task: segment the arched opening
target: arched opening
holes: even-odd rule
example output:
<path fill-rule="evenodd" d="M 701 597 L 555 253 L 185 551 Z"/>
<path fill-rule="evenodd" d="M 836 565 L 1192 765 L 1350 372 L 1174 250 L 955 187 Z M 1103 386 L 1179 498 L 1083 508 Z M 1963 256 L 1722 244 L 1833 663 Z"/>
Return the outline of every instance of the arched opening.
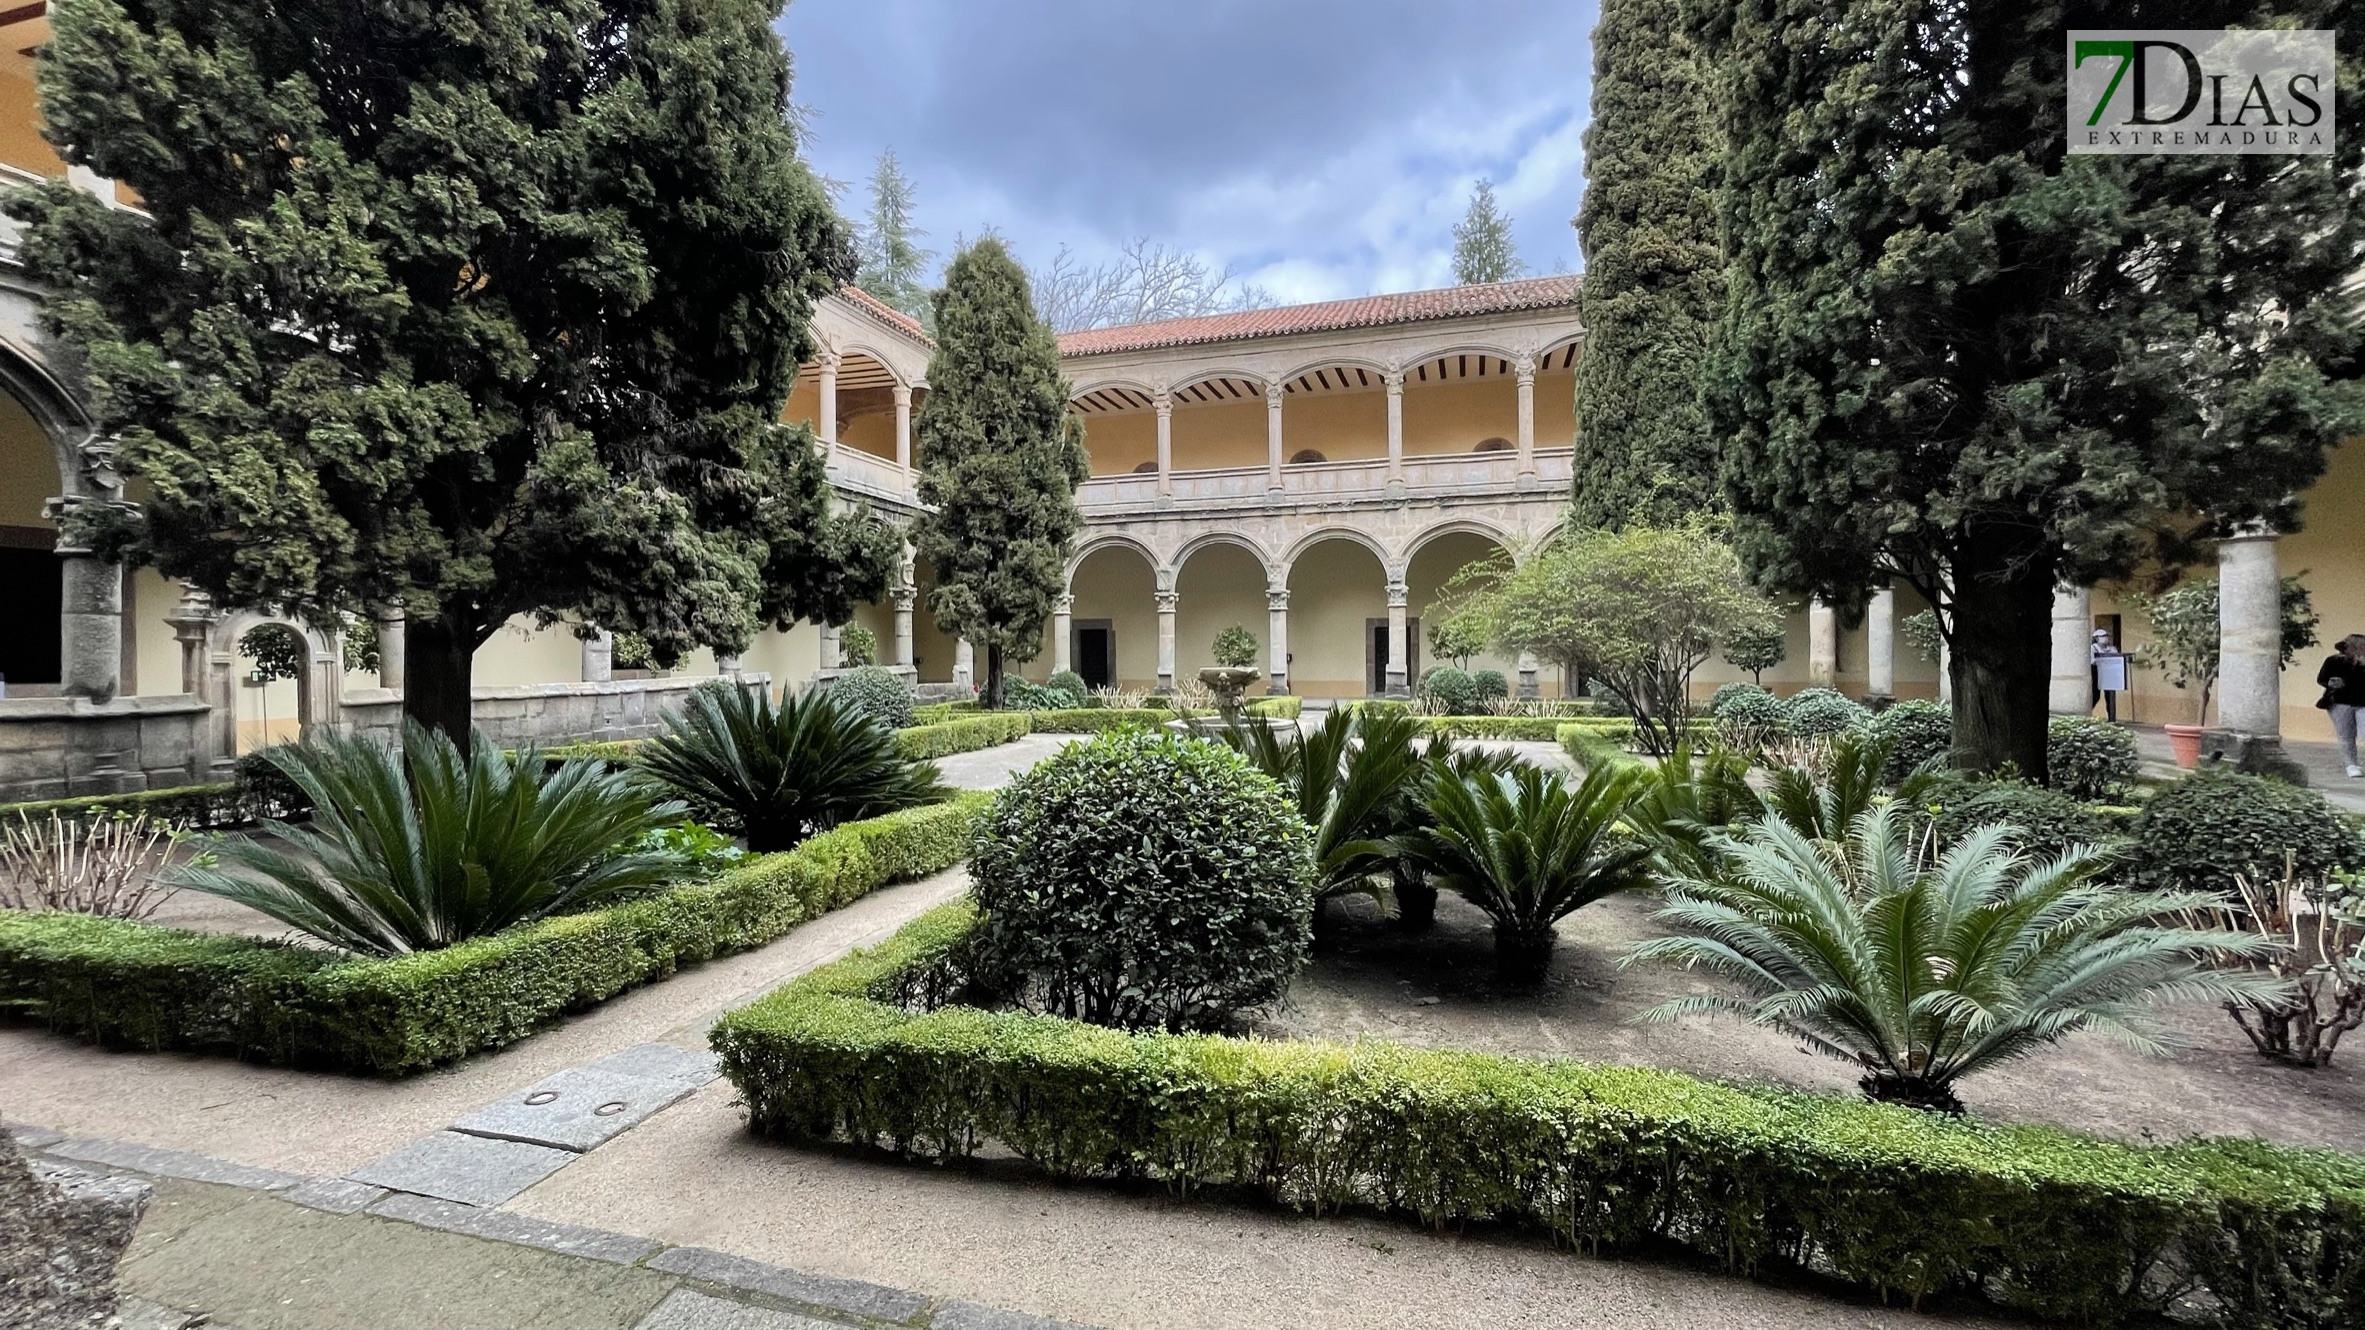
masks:
<path fill-rule="evenodd" d="M 1496 453 L 1513 451 L 1515 446 L 1510 439 L 1499 436 L 1492 436 L 1482 440 L 1471 450 L 1475 453 Z"/>
<path fill-rule="evenodd" d="M 1378 459 L 1387 456 L 1387 396 L 1383 371 L 1362 365 L 1336 364 L 1308 368 L 1289 379 L 1285 386 L 1284 417 L 1284 444 L 1295 451 L 1292 464 Z"/>
<path fill-rule="evenodd" d="M 1155 474 L 1159 468 L 1154 458 L 1135 465 L 1132 469 L 1133 474 Z"/>
<path fill-rule="evenodd" d="M 1319 449 L 1305 448 L 1297 451 L 1289 457 L 1289 462 L 1294 465 L 1317 464 L 1327 462 L 1329 458 Z"/>
<path fill-rule="evenodd" d="M 1215 665 L 1212 642 L 1221 631 L 1234 626 L 1245 628 L 1259 643 L 1258 669 L 1267 668 L 1266 651 L 1269 645 L 1266 571 L 1261 561 L 1245 547 L 1227 542 L 1208 542 L 1187 554 L 1177 574 L 1176 641 L 1177 683 L 1196 679 L 1200 670 Z"/>
<path fill-rule="evenodd" d="M 1471 351 L 1446 354 L 1406 367 L 1402 412 L 1405 455 L 1412 457 L 1473 453 L 1484 439 L 1517 437 L 1517 388 L 1515 371 L 1510 358 L 1493 352 Z"/>
<path fill-rule="evenodd" d="M 1361 697 L 1380 694 L 1385 688 L 1387 607 L 1386 572 L 1378 556 L 1363 543 L 1345 535 L 1320 539 L 1302 548 L 1291 563 L 1288 576 L 1290 679 L 1292 691 L 1307 697 Z"/>
<path fill-rule="evenodd" d="M 10 696 L 55 696 L 61 677 L 61 577 L 55 524 L 44 515 L 45 500 L 62 492 L 54 442 L 34 417 L 15 397 L 0 393 L 0 617 L 10 630 L 0 634 L 0 675 Z"/>
<path fill-rule="evenodd" d="M 1424 668 L 1453 663 L 1469 671 L 1492 670 L 1502 673 L 1508 688 L 1517 690 L 1517 661 L 1481 645 L 1464 657 L 1460 653 L 1474 645 L 1451 640 L 1452 612 L 1467 602 L 1470 592 L 1492 584 L 1493 578 L 1481 578 L 1479 572 L 1457 584 L 1465 570 L 1495 562 L 1508 563 L 1506 547 L 1496 539 L 1476 531 L 1451 530 L 1437 535 L 1419 545 L 1407 566 L 1408 610 L 1423 623 L 1422 661 Z"/>
<path fill-rule="evenodd" d="M 1137 547 L 1111 541 L 1090 550 L 1077 565 L 1071 579 L 1070 664 L 1090 687 L 1118 687 L 1147 691 L 1156 685 L 1158 662 L 1158 631 L 1155 572 L 1149 560 Z M 1046 649 L 1028 672 L 1047 675 L 1056 652 Z"/>
<path fill-rule="evenodd" d="M 1538 357 L 1534 396 L 1535 444 L 1538 450 L 1573 448 L 1578 427 L 1574 411 L 1574 366 L 1580 351 L 1578 342 L 1572 339 L 1549 349 Z"/>
<path fill-rule="evenodd" d="M 891 462 L 896 458 L 895 402 L 896 376 L 882 361 L 866 353 L 854 351 L 840 355 L 835 376 L 834 442 Z M 782 414 L 784 423 L 803 423 L 826 437 L 831 417 L 822 407 L 822 363 L 818 359 L 801 365 Z M 914 389 L 912 409 L 916 415 L 925 391 Z"/>
<path fill-rule="evenodd" d="M 295 741 L 302 736 L 306 717 L 311 714 L 311 647 L 302 634 L 286 624 L 265 621 L 246 630 L 236 641 L 234 706 L 236 715 L 236 751 L 241 755 L 277 743 Z"/>
<path fill-rule="evenodd" d="M 1082 393 L 1070 403 L 1070 411 L 1083 418 L 1090 475 L 1150 474 L 1156 472 L 1156 419 L 1153 399 L 1147 391 L 1127 385 L 1112 385 Z"/>

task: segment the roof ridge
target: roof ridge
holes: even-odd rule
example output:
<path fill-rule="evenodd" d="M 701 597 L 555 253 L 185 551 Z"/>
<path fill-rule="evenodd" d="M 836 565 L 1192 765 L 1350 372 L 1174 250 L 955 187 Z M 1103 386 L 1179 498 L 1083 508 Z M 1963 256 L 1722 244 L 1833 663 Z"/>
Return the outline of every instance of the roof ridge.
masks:
<path fill-rule="evenodd" d="M 847 282 L 840 285 L 838 294 L 860 312 L 932 348 L 936 345 L 933 337 L 919 321 L 910 315 L 889 305 L 855 283 Z"/>
<path fill-rule="evenodd" d="M 1574 301 L 1580 280 L 1577 274 L 1554 274 L 1494 283 L 1472 284 L 1153 321 L 1071 332 L 1058 338 L 1062 355 L 1083 356 L 1221 341 L 1242 340 L 1545 308 Z"/>

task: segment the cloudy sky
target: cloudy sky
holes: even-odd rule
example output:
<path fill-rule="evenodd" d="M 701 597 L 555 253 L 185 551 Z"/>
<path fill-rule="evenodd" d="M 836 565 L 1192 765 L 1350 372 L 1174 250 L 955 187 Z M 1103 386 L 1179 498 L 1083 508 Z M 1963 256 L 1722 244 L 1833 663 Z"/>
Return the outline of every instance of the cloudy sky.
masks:
<path fill-rule="evenodd" d="M 798 66 L 794 97 L 815 112 L 809 154 L 820 171 L 849 185 L 841 207 L 858 218 L 873 159 L 891 145 L 917 184 L 917 219 L 936 251 L 992 226 L 1031 263 L 1044 262 L 1063 242 L 1095 262 L 1133 235 L 1184 247 L 1294 302 L 1449 284 L 1450 232 L 1477 177 L 1490 177 L 1514 222 L 1522 259 L 1538 273 L 1578 264 L 1574 235 L 1595 3 L 1559 6 L 1477 0 L 794 0 L 780 24 Z"/>

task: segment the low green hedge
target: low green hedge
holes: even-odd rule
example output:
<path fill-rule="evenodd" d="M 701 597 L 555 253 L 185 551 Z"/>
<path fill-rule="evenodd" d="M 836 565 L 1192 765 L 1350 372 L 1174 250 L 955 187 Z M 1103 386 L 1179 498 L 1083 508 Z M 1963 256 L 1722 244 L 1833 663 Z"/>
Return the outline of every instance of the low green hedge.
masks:
<path fill-rule="evenodd" d="M 168 821 L 191 829 L 214 829 L 238 826 L 253 820 L 254 814 L 235 783 L 225 782 L 174 787 L 126 793 L 0 804 L 0 820 L 14 822 L 20 814 L 44 823 L 54 814 L 72 822 L 119 815 L 130 816 L 145 814 L 153 821 Z"/>
<path fill-rule="evenodd" d="M 919 1013 L 902 1004 L 974 922 L 963 902 L 926 915 L 881 948 L 823 968 L 724 1018 L 710 1036 L 757 1132 L 792 1139 L 843 1139 L 936 1158 L 968 1155 L 992 1140 L 1061 1178 L 1154 1178 L 1175 1189 L 1229 1185 L 1317 1214 L 1351 1205 L 1394 1211 L 1435 1227 L 1487 1220 L 1537 1225 L 1588 1251 L 1675 1240 L 1743 1271 L 1793 1261 L 1887 1297 L 1975 1288 L 2044 1318 L 2094 1324 L 2149 1312 L 2179 1292 L 2217 1303 L 2227 1326 L 2320 1327 L 2365 1324 L 2365 1159 L 2230 1140 L 2141 1147 L 2041 1127 L 1988 1125 L 1867 1102 L 1718 1084 L 1667 1071 L 1415 1048 L 1127 1033 L 1046 1016 L 955 1007 Z"/>
<path fill-rule="evenodd" d="M 1062 709 L 1024 713 L 1030 716 L 1033 732 L 1089 734 L 1129 726 L 1156 727 L 1187 713 L 1156 707 L 1135 708 L 1088 708 Z"/>
<path fill-rule="evenodd" d="M 831 830 L 786 853 L 752 858 L 714 878 L 603 909 L 551 918 L 445 949 L 389 959 L 355 959 L 243 937 L 199 934 L 150 924 L 58 913 L 0 913 L 0 1007 L 23 1011 L 62 1031 L 104 1044 L 149 1049 L 219 1050 L 262 1060 L 379 1073 L 407 1073 L 521 1039 L 553 1018 L 672 974 L 679 966 L 762 945 L 885 884 L 929 875 L 960 863 L 990 796 L 975 793 Z"/>
<path fill-rule="evenodd" d="M 1272 719 L 1297 719 L 1302 716 L 1303 699 L 1294 695 L 1275 695 L 1249 700 L 1243 709 L 1244 713 L 1253 717 Z"/>
<path fill-rule="evenodd" d="M 598 760 L 621 765 L 637 761 L 639 753 L 648 741 L 644 739 L 578 742 L 542 749 L 542 757 L 549 762 L 561 762 L 571 760 Z"/>
<path fill-rule="evenodd" d="M 937 724 L 963 716 L 978 713 L 981 705 L 975 698 L 954 701 L 919 705 L 914 707 L 913 716 L 915 726 Z"/>
<path fill-rule="evenodd" d="M 1030 714 L 1021 712 L 980 713 L 931 724 L 900 729 L 895 736 L 898 755 L 910 761 L 926 761 L 954 754 L 980 750 L 1010 742 L 1029 733 L 1032 727 Z"/>

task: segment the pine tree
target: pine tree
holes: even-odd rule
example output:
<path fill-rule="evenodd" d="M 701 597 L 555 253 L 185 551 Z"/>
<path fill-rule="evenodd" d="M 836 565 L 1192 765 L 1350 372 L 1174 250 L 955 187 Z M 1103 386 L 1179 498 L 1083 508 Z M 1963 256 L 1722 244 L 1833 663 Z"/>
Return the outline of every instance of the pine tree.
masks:
<path fill-rule="evenodd" d="M 912 223 L 914 185 L 903 172 L 892 147 L 879 154 L 871 180 L 871 207 L 861 235 L 861 264 L 856 284 L 886 304 L 926 323 L 933 318 L 930 296 L 924 282 L 928 264 L 935 256 L 916 243 L 928 234 Z"/>
<path fill-rule="evenodd" d="M 769 620 L 837 619 L 884 586 L 895 544 L 862 520 L 836 520 L 810 435 L 776 423 L 809 339 L 811 305 L 853 269 L 850 250 L 786 120 L 789 61 L 771 27 L 779 0 L 548 0 L 536 5 L 351 5 L 338 0 L 180 0 L 172 5 L 81 0 L 58 9 L 40 73 L 45 125 L 70 160 L 137 189 L 149 218 L 107 210 L 62 184 L 16 197 L 27 268 L 54 290 L 47 321 L 86 356 L 95 408 L 150 498 L 91 533 L 113 557 L 154 564 L 232 606 L 274 604 L 321 622 L 399 602 L 407 613 L 405 710 L 466 742 L 473 652 L 516 614 L 637 630 L 667 659 L 700 644 L 735 653 Z"/>
<path fill-rule="evenodd" d="M 1511 219 L 1498 210 L 1490 181 L 1482 177 L 1475 185 L 1464 220 L 1453 228 L 1454 239 L 1453 266 L 1457 284 L 1489 283 L 1510 280 L 1525 275 L 1511 232 Z"/>
<path fill-rule="evenodd" d="M 1581 526 L 1665 525 L 1722 505 L 1714 443 L 1698 401 L 1699 371 L 1709 332 L 1719 314 L 1724 278 L 1714 199 L 1709 182 L 1717 134 L 1696 47 L 1682 27 L 1677 6 L 1658 0 L 1605 0 L 1593 38 L 1592 118 L 1583 138 L 1587 181 L 1577 222 L 1585 263 L 1578 298 L 1586 340 L 1576 371 L 1576 417 L 1572 520 Z"/>
<path fill-rule="evenodd" d="M 1746 562 L 1769 588 L 1860 604 L 1875 581 L 1900 574 L 1941 608 L 1951 643 L 1956 753 L 1967 766 L 2045 775 L 2050 603 L 2056 581 L 2088 583 L 2190 558 L 2196 543 L 2250 520 L 2293 521 L 2291 498 L 2321 473 L 2329 445 L 2360 427 L 2359 327 L 2338 293 L 2365 261 L 2365 222 L 2347 188 L 2365 162 L 2365 136 L 2342 134 L 2334 156 L 2066 156 L 2064 29 L 2123 26 L 2123 6 L 1960 5 L 1929 0 L 1744 0 L 1705 24 L 1729 117 L 1719 187 L 1732 286 L 1711 350 L 1706 399 Z M 2296 27 L 2340 29 L 2339 118 L 2365 114 L 2365 8 L 2335 0 L 2289 0 L 2279 8 Z M 2251 3 L 2170 2 L 2143 6 L 2143 27 L 2210 30 L 2253 20 Z"/>
<path fill-rule="evenodd" d="M 1054 335 L 1033 306 L 1027 275 L 998 239 L 988 236 L 955 255 L 936 300 L 937 349 L 928 369 L 929 393 L 915 421 L 920 468 L 919 497 L 934 508 L 916 526 L 917 552 L 933 566 L 937 582 L 929 607 L 943 631 L 985 649 L 985 706 L 999 708 L 1006 662 L 1035 656 L 1064 583 L 1069 546 L 1082 525 L 1074 494 L 1088 473 L 1081 423 L 1070 413 Z"/>

